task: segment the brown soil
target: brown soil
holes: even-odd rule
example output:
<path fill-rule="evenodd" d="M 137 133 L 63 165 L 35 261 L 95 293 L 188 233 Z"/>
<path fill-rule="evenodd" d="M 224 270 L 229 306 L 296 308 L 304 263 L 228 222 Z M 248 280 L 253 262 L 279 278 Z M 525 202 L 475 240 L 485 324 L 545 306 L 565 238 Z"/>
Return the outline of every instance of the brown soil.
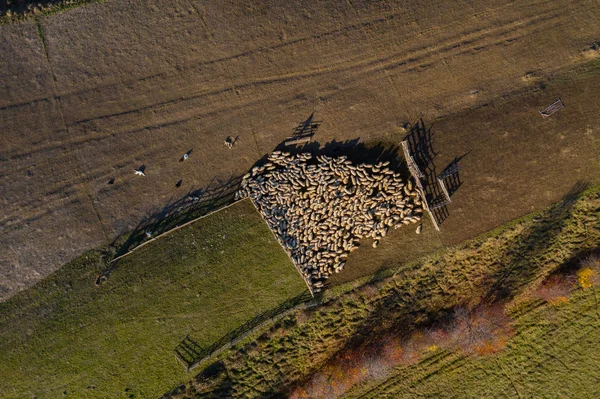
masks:
<path fill-rule="evenodd" d="M 453 157 L 469 153 L 462 161 L 464 185 L 457 191 L 441 233 L 433 233 L 427 224 L 421 236 L 399 231 L 375 250 L 359 249 L 340 279 L 350 279 L 445 245 L 452 244 L 557 200 L 578 180 L 598 180 L 600 170 L 598 158 L 598 74 L 539 89 L 553 74 L 595 57 L 590 46 L 600 39 L 600 12 L 592 1 L 465 1 L 460 5 L 444 1 L 416 2 L 310 1 L 261 3 L 252 1 L 199 3 L 187 0 L 135 2 L 116 0 L 39 18 L 39 32 L 35 21 L 0 26 L 0 123 L 3 128 L 0 170 L 2 197 L 0 272 L 0 300 L 38 281 L 84 250 L 104 244 L 135 225 L 147 213 L 188 192 L 245 172 L 256 160 L 271 150 L 312 112 L 323 122 L 315 138 L 319 142 L 360 138 L 362 142 L 396 144 L 403 137 L 402 124 L 422 116 L 435 134 L 436 164 L 440 171 Z M 568 107 L 545 121 L 536 112 L 560 95 Z M 232 150 L 222 143 L 229 135 L 240 138 Z M 146 164 L 146 177 L 135 176 L 132 169 Z M 191 158 L 180 164 L 179 157 L 193 147 Z"/>

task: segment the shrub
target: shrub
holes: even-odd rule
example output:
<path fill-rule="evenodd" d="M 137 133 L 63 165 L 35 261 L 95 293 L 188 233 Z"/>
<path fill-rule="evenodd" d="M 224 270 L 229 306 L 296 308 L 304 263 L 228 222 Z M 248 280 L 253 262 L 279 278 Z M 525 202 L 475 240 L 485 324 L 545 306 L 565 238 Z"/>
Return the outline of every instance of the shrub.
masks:
<path fill-rule="evenodd" d="M 586 289 L 591 288 L 594 282 L 597 272 L 594 270 L 588 267 L 587 267 L 578 271 L 577 276 L 577 281 L 581 288 Z"/>

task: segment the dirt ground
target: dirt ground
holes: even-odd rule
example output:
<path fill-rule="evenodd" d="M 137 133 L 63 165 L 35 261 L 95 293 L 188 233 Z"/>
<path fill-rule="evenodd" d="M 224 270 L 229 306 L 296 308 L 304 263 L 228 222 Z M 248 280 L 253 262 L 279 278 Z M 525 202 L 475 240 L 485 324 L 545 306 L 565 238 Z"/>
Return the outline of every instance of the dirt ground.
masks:
<path fill-rule="evenodd" d="M 422 252 L 459 241 L 559 199 L 578 180 L 598 180 L 598 74 L 572 83 L 537 89 L 557 72 L 599 56 L 594 46 L 600 39 L 600 12 L 593 1 L 432 1 L 372 2 L 361 1 L 244 1 L 203 3 L 185 0 L 140 2 L 117 0 L 67 11 L 25 23 L 0 26 L 0 124 L 2 131 L 0 174 L 2 215 L 0 219 L 0 274 L 0 300 L 41 279 L 84 250 L 105 244 L 136 225 L 143 216 L 194 189 L 215 185 L 243 172 L 291 133 L 296 125 L 315 111 L 316 118 L 323 121 L 315 139 L 320 142 L 361 138 L 362 143 L 397 143 L 403 135 L 402 124 L 422 118 L 435 134 L 438 169 L 455 157 L 468 153 L 461 162 L 464 183 L 454 196 L 451 212 L 439 235 L 424 229 L 425 241 L 412 234 L 409 239 Z M 405 259 L 407 241 L 400 232 L 373 251 L 359 250 L 348 265 L 344 280 L 371 272 L 374 267 Z M 559 95 L 568 107 L 546 121 L 536 113 Z M 222 143 L 229 134 L 240 139 L 231 151 Z M 134 176 L 133 169 L 145 164 L 147 177 Z M 181 164 L 179 157 L 192 148 L 191 158 Z M 363 259 L 374 258 L 363 268 Z"/>
<path fill-rule="evenodd" d="M 499 100 L 473 110 L 439 119 L 430 125 L 433 149 L 437 154 L 432 161 L 438 174 L 456 157 L 461 157 L 459 175 L 462 183 L 451 198 L 453 202 L 447 206 L 448 216 L 440 225 L 440 231 L 436 233 L 428 217 L 424 214 L 422 235 L 416 235 L 413 228 L 395 230 L 374 250 L 368 242 L 351 256 L 344 273 L 335 276 L 334 282 L 345 282 L 383 268 L 396 266 L 445 246 L 454 245 L 536 210 L 543 204 L 548 205 L 561 199 L 566 194 L 600 182 L 600 114 L 593 112 L 591 108 L 600 106 L 597 94 L 600 90 L 600 68 L 596 67 L 575 70 L 548 84 L 544 90 L 517 92 L 508 100 Z M 564 109 L 547 119 L 541 118 L 538 113 L 549 99 L 559 98 L 566 104 Z"/>

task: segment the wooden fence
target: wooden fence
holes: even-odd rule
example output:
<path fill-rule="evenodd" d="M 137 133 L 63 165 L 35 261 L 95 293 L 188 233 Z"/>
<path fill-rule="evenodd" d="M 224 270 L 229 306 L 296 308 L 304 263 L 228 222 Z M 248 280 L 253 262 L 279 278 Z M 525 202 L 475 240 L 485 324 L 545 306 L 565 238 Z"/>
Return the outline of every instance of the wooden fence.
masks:
<path fill-rule="evenodd" d="M 410 153 L 408 148 L 408 144 L 405 139 L 401 144 L 406 162 L 407 162 L 408 168 L 416 184 L 418 192 L 421 197 L 423 205 L 426 211 L 429 215 L 433 225 L 436 230 L 440 231 L 437 221 L 436 222 L 435 217 L 431 211 L 427 202 L 424 189 L 421 182 L 423 175 L 419 169 Z"/>
<path fill-rule="evenodd" d="M 174 232 L 199 220 L 212 215 L 236 204 L 241 201 L 248 199 L 250 198 L 244 198 L 233 202 L 220 208 L 203 215 L 165 232 L 142 243 L 134 248 L 130 250 L 126 253 L 111 260 L 110 263 L 112 263 L 129 255 L 140 248 L 158 239 Z"/>
<path fill-rule="evenodd" d="M 559 99 L 541 111 L 539 111 L 542 117 L 546 118 L 550 116 L 554 113 L 563 108 L 564 108 L 564 104 L 562 102 L 560 98 Z"/>
<path fill-rule="evenodd" d="M 298 296 L 262 313 L 235 329 L 225 335 L 206 349 L 201 348 L 196 342 L 192 340 L 188 334 L 174 350 L 175 356 L 178 362 L 181 363 L 188 372 L 219 356 L 225 350 L 240 342 L 249 336 L 280 320 L 284 317 L 296 311 L 318 306 L 321 300 L 310 295 L 309 297 L 306 292 Z"/>

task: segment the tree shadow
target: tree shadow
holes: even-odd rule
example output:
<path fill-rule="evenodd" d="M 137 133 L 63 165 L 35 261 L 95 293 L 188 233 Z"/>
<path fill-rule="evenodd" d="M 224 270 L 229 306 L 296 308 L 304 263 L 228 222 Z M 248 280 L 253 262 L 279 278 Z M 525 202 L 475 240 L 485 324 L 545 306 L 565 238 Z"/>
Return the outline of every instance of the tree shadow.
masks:
<path fill-rule="evenodd" d="M 542 266 L 533 260 L 551 246 L 556 237 L 560 234 L 571 214 L 572 207 L 590 185 L 589 181 L 578 181 L 560 201 L 549 209 L 540 217 L 534 219 L 534 223 L 522 234 L 500 260 L 505 266 L 490 278 L 490 289 L 484 300 L 489 301 L 495 301 L 509 298 L 513 296 L 524 286 L 533 280 Z"/>
<path fill-rule="evenodd" d="M 32 15 L 38 13 L 44 9 L 54 6 L 59 6 L 59 2 L 56 0 L 20 0 L 16 1 L 4 1 L 0 2 L 0 16 L 5 16 L 8 10 L 11 12 L 13 16 L 19 16 Z M 34 11 L 34 7 L 38 8 Z"/>
<path fill-rule="evenodd" d="M 233 394 L 233 386 L 232 379 L 225 364 L 221 361 L 216 361 L 207 367 L 201 372 L 194 377 L 194 385 L 189 387 L 185 384 L 181 385 L 162 396 L 161 399 L 170 399 L 174 397 L 181 397 L 183 394 L 185 397 L 212 398 L 230 398 Z"/>
<path fill-rule="evenodd" d="M 584 191 L 591 185 L 587 182 L 581 181 L 576 183 L 560 202 L 553 206 L 539 218 L 512 243 L 506 253 L 500 255 L 498 261 L 502 268 L 488 277 L 482 297 L 478 299 L 480 304 L 503 302 L 515 296 L 538 276 L 543 266 L 533 260 L 541 255 L 554 243 L 554 239 L 559 235 L 571 214 L 572 207 Z M 418 327 L 427 326 L 437 320 L 444 320 L 455 309 L 454 305 L 439 303 L 432 305 L 429 298 L 431 281 L 419 281 L 419 286 L 411 287 L 410 294 L 400 287 L 390 290 L 387 296 L 380 299 L 372 311 L 345 346 L 348 350 L 378 339 L 383 335 L 391 334 L 404 339 Z M 390 323 L 390 314 L 400 307 L 407 307 L 401 311 L 402 316 Z M 574 258 L 589 253 L 589 250 L 582 250 L 581 254 L 574 254 Z M 380 329 L 382 325 L 389 326 L 384 330 Z"/>
<path fill-rule="evenodd" d="M 392 272 L 389 267 L 383 266 L 381 266 L 369 279 L 367 283 L 367 285 L 373 284 L 386 278 L 389 277 Z"/>
<path fill-rule="evenodd" d="M 200 386 L 212 384 L 210 391 L 201 396 L 207 398 L 227 398 L 232 396 L 233 392 L 233 383 L 226 366 L 222 361 L 218 361 L 210 365 L 195 377 L 196 384 Z"/>

